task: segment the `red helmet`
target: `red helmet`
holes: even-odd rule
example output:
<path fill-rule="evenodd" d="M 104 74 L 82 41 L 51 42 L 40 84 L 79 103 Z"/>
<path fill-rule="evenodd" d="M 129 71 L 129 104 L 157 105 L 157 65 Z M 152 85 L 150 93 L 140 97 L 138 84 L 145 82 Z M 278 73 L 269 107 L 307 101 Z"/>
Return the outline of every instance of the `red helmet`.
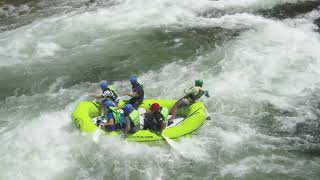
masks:
<path fill-rule="evenodd" d="M 160 105 L 158 103 L 154 103 L 150 106 L 150 110 L 159 111 L 160 109 Z"/>

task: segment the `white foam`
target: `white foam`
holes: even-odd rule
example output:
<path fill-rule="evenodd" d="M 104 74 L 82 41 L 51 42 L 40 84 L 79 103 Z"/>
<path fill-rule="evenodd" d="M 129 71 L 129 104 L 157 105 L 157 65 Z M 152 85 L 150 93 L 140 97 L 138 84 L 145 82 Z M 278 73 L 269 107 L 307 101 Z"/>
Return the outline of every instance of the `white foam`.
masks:
<path fill-rule="evenodd" d="M 300 122 L 309 117 L 314 118 L 314 114 L 306 107 L 299 105 L 299 97 L 306 95 L 305 88 L 318 88 L 320 68 L 319 37 L 310 26 L 296 27 L 286 21 L 275 21 L 244 13 L 209 19 L 194 16 L 207 3 L 239 3 L 235 1 L 205 2 L 194 1 L 184 11 L 185 4 L 192 1 L 162 2 L 124 1 L 120 6 L 81 14 L 67 14 L 62 17 L 49 18 L 15 30 L 1 34 L 0 42 L 6 46 L 0 46 L 1 55 L 10 57 L 16 63 L 22 63 L 30 57 L 47 57 L 69 48 L 76 48 L 78 44 L 89 44 L 100 35 L 109 33 L 110 31 L 127 29 L 134 30 L 143 27 L 153 27 L 176 24 L 188 26 L 201 26 L 247 29 L 236 38 L 209 53 L 191 57 L 193 62 L 178 61 L 165 66 L 158 71 L 151 71 L 140 75 L 140 81 L 146 84 L 146 98 L 172 98 L 177 99 L 182 96 L 183 89 L 193 85 L 193 79 L 204 79 L 204 88 L 210 90 L 211 98 L 204 100 L 213 120 L 200 129 L 200 135 L 177 142 L 182 149 L 188 152 L 191 159 L 203 163 L 211 160 L 221 160 L 217 152 L 234 157 L 227 165 L 222 159 L 223 167 L 220 174 L 224 176 L 230 175 L 239 177 L 252 173 L 294 173 L 312 161 L 300 164 L 289 170 L 280 161 L 295 163 L 286 157 L 269 155 L 246 156 L 239 160 L 237 154 L 245 145 L 260 150 L 275 150 L 274 142 L 286 142 L 286 140 L 261 135 L 251 125 L 263 102 L 269 102 L 279 107 L 296 109 L 302 112 L 293 122 Z M 62 102 L 60 110 L 41 107 L 41 114 L 29 119 L 22 119 L 20 126 L 3 134 L 0 139 L 3 145 L 1 161 L 5 165 L 1 175 L 4 179 L 12 178 L 49 179 L 65 170 L 75 168 L 78 179 L 101 177 L 105 175 L 104 170 L 114 168 L 115 175 L 125 167 L 129 169 L 128 173 L 136 170 L 149 179 L 165 177 L 166 169 L 183 166 L 185 162 L 178 154 L 163 147 L 155 147 L 137 143 L 128 143 L 119 138 L 103 137 L 100 145 L 93 144 L 91 139 L 77 135 L 77 131 L 67 130 L 72 125 L 70 115 L 77 101 L 88 98 L 84 95 L 88 89 L 96 85 L 85 83 L 66 89 L 60 89 L 61 79 L 49 88 L 48 94 L 38 94 L 31 97 L 26 96 L 12 97 L 6 100 L 6 107 L 15 108 L 16 103 L 21 110 L 27 104 L 33 106 L 35 100 L 40 102 L 45 98 Z M 292 117 L 279 121 L 283 128 L 293 128 Z M 36 46 L 42 42 L 46 44 L 42 46 L 44 51 L 31 49 L 32 53 L 25 53 L 29 46 Z M 76 41 L 78 36 L 88 34 L 97 33 L 82 42 Z M 115 87 L 129 87 L 129 82 L 115 82 Z M 265 1 L 241 1 L 241 3 L 270 3 Z M 40 32 L 41 41 L 35 36 L 34 32 Z M 56 35 L 52 36 L 52 29 L 57 30 Z M 150 8 L 144 12 L 143 5 Z M 9 63 L 0 61 L 4 67 Z M 113 19 L 109 15 L 120 15 Z M 53 92 L 60 87 L 58 94 Z M 66 106 L 65 101 L 73 102 Z M 98 172 L 96 176 L 92 177 L 93 172 Z M 160 14 L 165 14 L 162 20 Z M 65 42 L 75 40 L 70 44 Z"/>
<path fill-rule="evenodd" d="M 72 135 L 64 130 L 63 129 L 69 122 L 69 115 L 70 111 L 57 111 L 59 112 L 46 113 L 40 116 L 31 122 L 29 119 L 24 119 L 24 122 L 15 129 L 8 132 L 3 136 L 12 136 L 6 141 L 1 137 L 2 144 L 6 147 L 6 151 L 10 151 L 10 153 L 7 152 L 2 158 L 2 163 L 11 166 L 6 171 L 2 171 L 1 177 L 6 178 L 20 178 L 18 177 L 42 179 L 43 178 L 49 178 L 69 167 L 72 166 L 72 158 L 70 152 L 70 146 L 64 146 L 67 144 L 72 143 L 75 139 L 72 140 Z"/>
<path fill-rule="evenodd" d="M 48 60 L 47 56 L 53 57 L 62 51 L 70 52 L 70 49 L 75 49 L 89 46 L 109 39 L 119 34 L 126 33 L 120 31 L 133 31 L 145 28 L 184 26 L 198 27 L 199 25 L 204 26 L 209 22 L 208 26 L 214 21 L 217 26 L 227 24 L 233 28 L 242 27 L 243 22 L 235 19 L 234 21 L 224 20 L 227 16 L 220 20 L 206 20 L 198 16 L 198 12 L 204 12 L 211 8 L 230 8 L 240 6 L 244 8 L 248 8 L 255 5 L 259 7 L 272 6 L 278 3 L 283 3 L 288 1 L 280 1 L 269 2 L 253 0 L 231 1 L 227 0 L 223 1 L 215 1 L 203 0 L 199 1 L 193 0 L 178 0 L 180 1 L 160 0 L 151 1 L 145 0 L 128 0 L 121 1 L 110 7 L 101 7 L 95 11 L 79 12 L 74 11 L 69 13 L 46 18 L 41 20 L 37 20 L 30 24 L 0 34 L 0 56 L 6 57 L 0 60 L 0 66 L 9 66 L 14 64 L 27 63 L 36 63 Z M 229 17 L 232 19 L 238 17 L 239 15 Z"/>
<path fill-rule="evenodd" d="M 41 57 L 52 56 L 56 53 L 55 52 L 61 49 L 58 44 L 51 42 L 47 43 L 43 43 L 41 42 L 37 44 L 36 49 L 38 56 Z"/>
<path fill-rule="evenodd" d="M 210 25 L 217 23 L 232 28 L 239 25 L 243 28 L 250 28 L 238 37 L 210 53 L 197 56 L 194 62 L 189 63 L 175 62 L 165 66 L 156 72 L 152 71 L 141 75 L 140 80 L 146 85 L 146 97 L 164 97 L 177 99 L 183 96 L 183 89 L 193 85 L 193 79 L 204 79 L 204 88 L 211 92 L 211 98 L 204 100 L 210 112 L 214 114 L 222 114 L 222 116 L 215 116 L 213 126 L 220 125 L 228 130 L 215 128 L 210 137 L 215 136 L 219 140 L 216 145 L 225 149 L 227 153 L 232 155 L 236 154 L 243 145 L 247 145 L 271 150 L 276 148 L 273 144 L 282 140 L 264 136 L 261 140 L 261 135 L 248 125 L 256 120 L 257 114 L 261 113 L 261 105 L 268 102 L 278 107 L 298 112 L 295 117 L 283 117 L 275 115 L 279 130 L 290 133 L 295 130 L 295 125 L 308 119 L 316 119 L 316 114 L 308 106 L 302 105 L 303 97 L 308 96 L 309 89 L 319 88 L 320 55 L 318 50 L 320 45 L 319 35 L 309 23 L 302 23 L 298 26 L 292 26 L 288 21 L 299 21 L 295 20 L 276 21 L 244 13 L 235 15 L 228 15 L 214 19 L 209 19 Z M 214 73 L 217 66 L 222 66 L 220 73 Z M 159 87 L 169 87 L 164 89 Z M 237 130 L 233 133 L 233 128 Z"/>
<path fill-rule="evenodd" d="M 288 174 L 289 176 L 295 174 L 295 169 L 299 168 L 303 168 L 304 166 L 308 166 L 308 163 L 314 164 L 313 162 L 306 160 L 294 160 L 287 157 L 284 157 L 280 155 L 268 155 L 270 156 L 263 155 L 260 155 L 256 156 L 249 156 L 235 163 L 224 166 L 221 171 L 222 176 L 231 175 L 234 177 L 240 177 L 252 174 L 259 174 L 263 173 L 270 174 Z M 308 172 L 304 172 L 299 175 L 307 176 Z M 293 168 L 288 168 L 288 164 L 289 165 Z"/>

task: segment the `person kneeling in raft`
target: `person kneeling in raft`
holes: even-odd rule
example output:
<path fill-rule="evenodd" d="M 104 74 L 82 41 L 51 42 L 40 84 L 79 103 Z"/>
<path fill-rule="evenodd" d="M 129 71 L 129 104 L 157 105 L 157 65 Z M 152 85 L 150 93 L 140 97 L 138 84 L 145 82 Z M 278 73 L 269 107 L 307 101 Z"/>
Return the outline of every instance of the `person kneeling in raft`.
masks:
<path fill-rule="evenodd" d="M 124 112 L 125 120 L 125 124 L 124 133 L 134 133 L 140 129 L 140 116 L 138 111 L 134 109 L 132 105 L 130 104 L 125 104 L 123 108 L 122 108 Z"/>
<path fill-rule="evenodd" d="M 125 126 L 125 122 L 124 113 L 122 109 L 120 109 L 116 108 L 114 102 L 110 100 L 106 100 L 105 102 L 104 100 L 104 106 L 106 114 L 105 114 L 107 121 L 100 124 L 100 127 L 105 130 L 107 131 L 122 130 Z"/>
<path fill-rule="evenodd" d="M 141 105 L 144 99 L 144 86 L 138 82 L 138 80 L 137 76 L 134 75 L 130 77 L 130 82 L 132 86 L 132 93 L 123 94 L 131 97 L 130 99 L 126 101 L 126 104 L 131 104 L 136 110 Z"/>

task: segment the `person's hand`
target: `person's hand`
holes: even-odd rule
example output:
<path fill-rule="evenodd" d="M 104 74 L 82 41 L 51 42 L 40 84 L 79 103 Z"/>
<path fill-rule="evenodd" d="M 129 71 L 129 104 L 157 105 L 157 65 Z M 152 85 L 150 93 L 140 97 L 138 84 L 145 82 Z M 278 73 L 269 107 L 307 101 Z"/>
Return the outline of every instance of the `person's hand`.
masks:
<path fill-rule="evenodd" d="M 209 92 L 207 91 L 205 91 L 204 94 L 206 97 L 210 97 Z"/>
<path fill-rule="evenodd" d="M 119 136 L 122 138 L 126 138 L 128 135 L 125 133 L 124 133 Z"/>
<path fill-rule="evenodd" d="M 88 93 L 87 95 L 93 97 L 91 96 L 95 96 L 96 95 L 92 93 Z"/>
<path fill-rule="evenodd" d="M 106 126 L 102 123 L 100 123 L 99 127 L 102 129 L 106 128 L 104 127 Z"/>
<path fill-rule="evenodd" d="M 98 119 L 96 123 L 99 127 L 101 123 L 101 119 Z"/>

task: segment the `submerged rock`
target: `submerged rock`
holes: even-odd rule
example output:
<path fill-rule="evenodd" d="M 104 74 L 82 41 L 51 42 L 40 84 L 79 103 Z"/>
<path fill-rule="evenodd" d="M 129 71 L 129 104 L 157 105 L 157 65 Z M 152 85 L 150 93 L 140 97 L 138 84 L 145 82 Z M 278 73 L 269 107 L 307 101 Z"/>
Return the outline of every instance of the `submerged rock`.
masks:
<path fill-rule="evenodd" d="M 271 9 L 257 11 L 259 12 L 257 13 L 267 17 L 272 17 L 280 19 L 292 18 L 300 14 L 303 14 L 311 11 L 318 8 L 320 5 L 320 1 L 308 1 L 304 2 L 292 3 L 287 3 L 275 6 L 275 7 Z"/>
<path fill-rule="evenodd" d="M 320 22 L 320 18 L 319 18 L 315 20 L 314 23 L 315 24 L 319 27 L 319 29 L 316 31 L 320 32 Z"/>

